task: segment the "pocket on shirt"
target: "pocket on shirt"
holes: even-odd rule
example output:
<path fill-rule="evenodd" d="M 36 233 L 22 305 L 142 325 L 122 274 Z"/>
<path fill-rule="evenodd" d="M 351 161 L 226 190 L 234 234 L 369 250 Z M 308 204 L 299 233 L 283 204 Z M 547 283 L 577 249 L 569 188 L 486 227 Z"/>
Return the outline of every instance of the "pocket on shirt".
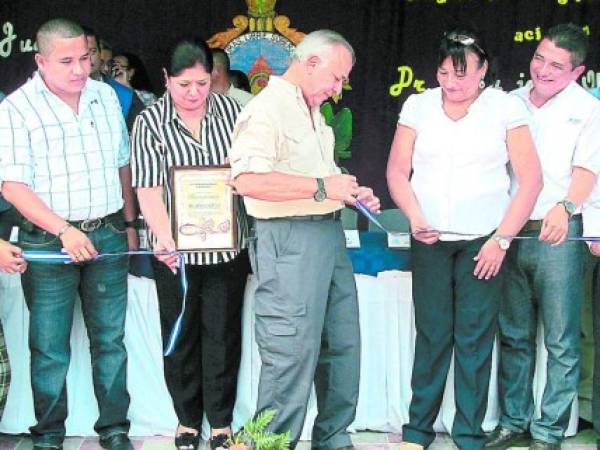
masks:
<path fill-rule="evenodd" d="M 291 129 L 284 131 L 284 135 L 286 143 L 287 152 L 287 157 L 291 170 L 300 174 L 309 174 L 314 170 L 316 162 L 315 155 L 321 159 L 319 143 L 315 138 L 315 134 L 313 130 L 302 128 L 297 129 Z M 285 159 L 286 155 L 282 155 Z"/>

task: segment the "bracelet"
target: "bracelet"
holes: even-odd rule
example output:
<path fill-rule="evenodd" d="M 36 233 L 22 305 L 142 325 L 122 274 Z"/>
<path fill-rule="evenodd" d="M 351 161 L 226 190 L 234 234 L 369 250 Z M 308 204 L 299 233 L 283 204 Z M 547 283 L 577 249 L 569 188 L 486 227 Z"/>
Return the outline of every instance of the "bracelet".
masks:
<path fill-rule="evenodd" d="M 124 224 L 126 228 L 136 228 L 135 225 L 136 221 L 134 220 L 129 221 L 125 220 L 124 219 Z"/>
<path fill-rule="evenodd" d="M 59 231 L 57 235 L 57 236 L 60 240 L 66 232 L 72 226 L 71 224 L 67 222 Z"/>

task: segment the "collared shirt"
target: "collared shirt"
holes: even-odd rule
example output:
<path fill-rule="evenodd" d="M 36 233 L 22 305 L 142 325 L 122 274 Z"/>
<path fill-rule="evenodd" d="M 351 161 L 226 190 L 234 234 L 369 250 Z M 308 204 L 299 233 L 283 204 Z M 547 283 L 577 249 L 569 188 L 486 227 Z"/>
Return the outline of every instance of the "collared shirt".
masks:
<path fill-rule="evenodd" d="M 235 87 L 232 83 L 230 86 L 225 95 L 232 98 L 238 102 L 242 107 L 246 106 L 249 101 L 252 100 L 253 96 L 251 93 L 245 91 Z"/>
<path fill-rule="evenodd" d="M 506 142 L 508 130 L 527 124 L 527 113 L 521 102 L 505 93 L 493 88 L 486 88 L 471 105 L 466 116 L 456 121 L 449 118 L 443 110 L 442 93 L 441 87 L 409 96 L 402 108 L 398 123 L 413 129 L 416 135 L 412 159 L 413 171 L 411 184 L 422 211 L 429 225 L 438 230 L 483 235 L 491 233 L 500 223 L 510 202 L 510 179 L 507 168 L 509 160 Z M 441 240 L 462 240 L 464 236 L 441 234 Z"/>
<path fill-rule="evenodd" d="M 280 77 L 271 76 L 268 84 L 243 110 L 238 119 L 234 132 L 231 153 L 232 176 L 235 177 L 243 173 L 260 173 L 279 172 L 287 174 L 321 178 L 341 173 L 334 160 L 334 137 L 332 129 L 327 126 L 318 106 L 308 109 L 300 88 Z M 322 202 L 317 202 L 313 199 L 302 199 L 276 202 L 266 201 L 245 197 L 244 201 L 249 214 L 257 218 L 267 219 L 303 215 L 314 215 L 330 213 L 343 207 L 341 202 L 328 199 Z M 315 192 L 318 187 L 315 180 Z"/>
<path fill-rule="evenodd" d="M 590 196 L 583 206 L 582 210 L 583 226 L 583 236 L 600 237 L 600 180 L 597 180 L 595 188 Z M 600 99 L 600 88 L 596 88 L 589 91 L 595 97 Z"/>
<path fill-rule="evenodd" d="M 117 97 L 112 89 L 103 83 L 89 79 L 81 93 L 77 114 L 64 102 L 49 90 L 39 73 L 35 73 L 32 79 L 6 98 L 0 105 L 0 180 L 25 183 L 54 213 L 67 220 L 82 220 L 103 217 L 120 209 L 123 203 L 118 169 L 129 162 L 128 136 Z"/>
<path fill-rule="evenodd" d="M 566 197 L 571 183 L 573 167 L 581 167 L 597 174 L 600 169 L 600 102 L 575 82 L 571 82 L 567 87 L 546 102 L 542 107 L 538 108 L 530 102 L 530 92 L 533 86 L 529 84 L 511 93 L 520 98 L 531 114 L 531 130 L 542 168 L 544 185 L 535 205 L 530 218 L 534 220 L 543 219 L 551 208 Z"/>
<path fill-rule="evenodd" d="M 140 114 L 135 121 L 131 142 L 132 158 L 132 183 L 135 188 L 148 188 L 162 186 L 167 210 L 171 218 L 172 210 L 172 188 L 170 168 L 176 166 L 210 166 L 226 164 L 231 141 L 231 135 L 236 118 L 240 110 L 239 104 L 226 96 L 212 93 L 208 97 L 206 115 L 202 122 L 200 142 L 195 139 L 177 113 L 170 95 L 167 91 L 159 100 Z M 201 252 L 185 254 L 186 263 L 204 265 L 231 261 L 238 253 L 233 251 L 226 252 Z M 246 216 L 243 210 L 238 209 L 238 236 L 241 247 L 247 234 Z M 156 240 L 149 229 L 150 242 Z"/>

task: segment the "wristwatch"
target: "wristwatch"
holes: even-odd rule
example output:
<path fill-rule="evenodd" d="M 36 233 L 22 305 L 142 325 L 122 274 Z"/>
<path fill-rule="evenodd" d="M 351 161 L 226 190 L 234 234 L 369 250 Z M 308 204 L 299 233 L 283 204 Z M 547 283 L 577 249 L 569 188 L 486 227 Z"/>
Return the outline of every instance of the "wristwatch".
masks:
<path fill-rule="evenodd" d="M 498 235 L 494 235 L 493 237 L 492 235 L 492 240 L 496 241 L 501 250 L 505 251 L 509 249 L 511 241 L 507 238 L 503 236 Z"/>
<path fill-rule="evenodd" d="M 557 203 L 558 204 L 562 205 L 569 216 L 569 218 L 573 216 L 575 213 L 576 209 L 576 205 L 568 198 L 564 198 L 563 200 Z"/>
<path fill-rule="evenodd" d="M 321 178 L 316 178 L 317 184 L 317 190 L 314 194 L 313 197 L 315 201 L 319 202 L 323 202 L 327 197 L 327 193 L 326 193 L 324 180 Z"/>

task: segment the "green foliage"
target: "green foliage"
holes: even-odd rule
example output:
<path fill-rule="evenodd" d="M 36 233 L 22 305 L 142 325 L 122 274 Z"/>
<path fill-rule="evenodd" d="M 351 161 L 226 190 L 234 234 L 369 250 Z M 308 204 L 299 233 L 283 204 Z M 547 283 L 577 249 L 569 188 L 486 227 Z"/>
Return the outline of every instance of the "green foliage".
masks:
<path fill-rule="evenodd" d="M 229 446 L 243 444 L 247 445 L 254 450 L 288 450 L 291 436 L 290 431 L 280 434 L 265 430 L 276 414 L 276 410 L 267 410 L 260 413 L 256 418 L 248 420 L 242 429 L 229 440 Z"/>
<path fill-rule="evenodd" d="M 352 153 L 350 149 L 353 129 L 352 128 L 352 113 L 350 109 L 345 107 L 336 113 L 334 113 L 332 104 L 329 102 L 325 102 L 321 107 L 321 111 L 327 124 L 333 129 L 335 140 L 335 146 L 334 153 L 336 162 L 342 159 L 349 159 L 352 157 Z"/>

